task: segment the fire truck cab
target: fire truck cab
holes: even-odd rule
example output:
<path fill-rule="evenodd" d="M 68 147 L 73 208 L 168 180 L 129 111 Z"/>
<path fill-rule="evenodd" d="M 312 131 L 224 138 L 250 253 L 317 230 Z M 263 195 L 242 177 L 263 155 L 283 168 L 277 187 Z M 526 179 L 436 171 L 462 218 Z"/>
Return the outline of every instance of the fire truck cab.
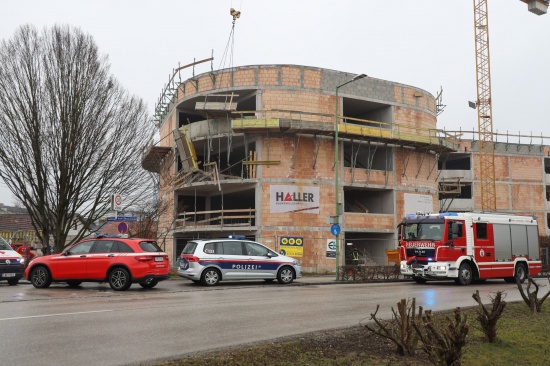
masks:
<path fill-rule="evenodd" d="M 537 221 L 535 217 L 493 213 L 478 213 L 474 212 L 460 213 L 447 212 L 438 214 L 425 214 L 419 213 L 407 215 L 398 226 L 399 239 L 400 271 L 405 277 L 409 277 L 418 283 L 425 283 L 430 280 L 443 280 L 454 279 L 458 285 L 468 285 L 476 280 L 501 278 L 508 282 L 514 283 L 517 277 L 522 283 L 529 275 L 534 276 L 541 272 L 542 264 L 540 251 Z"/>

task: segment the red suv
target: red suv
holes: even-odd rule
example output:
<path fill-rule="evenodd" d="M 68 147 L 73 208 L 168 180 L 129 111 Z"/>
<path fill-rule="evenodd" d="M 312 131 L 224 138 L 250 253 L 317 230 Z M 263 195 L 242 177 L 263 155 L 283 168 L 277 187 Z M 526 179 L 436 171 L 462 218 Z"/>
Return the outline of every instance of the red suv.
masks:
<path fill-rule="evenodd" d="M 158 282 L 169 278 L 170 266 L 167 254 L 162 251 L 154 240 L 134 238 L 99 238 L 84 240 L 67 249 L 63 253 L 39 257 L 32 260 L 25 271 L 25 277 L 37 288 L 48 288 L 52 282 L 65 282 L 72 287 L 78 286 L 83 282 L 108 282 L 113 290 L 120 291 L 127 290 L 134 283 L 138 283 L 144 288 L 153 288 Z"/>

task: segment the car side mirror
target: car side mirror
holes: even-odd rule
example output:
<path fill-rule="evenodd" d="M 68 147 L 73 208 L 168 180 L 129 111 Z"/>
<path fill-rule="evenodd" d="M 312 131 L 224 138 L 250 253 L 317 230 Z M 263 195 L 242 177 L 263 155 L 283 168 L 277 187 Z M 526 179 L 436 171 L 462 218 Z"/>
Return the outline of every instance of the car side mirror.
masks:
<path fill-rule="evenodd" d="M 267 252 L 266 256 L 269 258 L 272 258 L 273 256 L 274 255 L 270 252 Z"/>
<path fill-rule="evenodd" d="M 68 256 L 70 253 L 71 255 L 70 251 L 65 251 L 67 252 L 63 252 L 62 255 L 64 256 Z"/>

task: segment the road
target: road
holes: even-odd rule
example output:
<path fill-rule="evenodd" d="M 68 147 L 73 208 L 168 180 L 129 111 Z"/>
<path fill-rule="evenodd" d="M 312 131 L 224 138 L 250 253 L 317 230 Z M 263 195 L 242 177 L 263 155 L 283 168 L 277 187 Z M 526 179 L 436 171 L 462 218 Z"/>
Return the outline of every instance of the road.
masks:
<path fill-rule="evenodd" d="M 135 284 L 127 292 L 113 292 L 107 284 L 85 284 L 75 289 L 59 284 L 40 290 L 26 283 L 15 286 L 0 285 L 0 309 L 1 363 L 7 365 L 126 365 L 172 359 L 186 354 L 300 334 L 313 331 L 352 326 L 369 319 L 377 304 L 381 305 L 379 316 L 390 318 L 391 308 L 402 298 L 417 298 L 417 305 L 435 311 L 476 305 L 471 296 L 478 289 L 485 302 L 490 302 L 489 296 L 497 291 L 506 291 L 506 301 L 521 300 L 517 287 L 500 280 L 463 287 L 446 282 L 418 285 L 411 282 L 364 284 L 337 284 L 325 281 L 309 281 L 305 280 L 300 284 L 282 286 L 275 283 L 253 282 L 225 283 L 213 288 L 207 288 L 182 280 L 164 281 L 152 290 L 145 290 Z"/>

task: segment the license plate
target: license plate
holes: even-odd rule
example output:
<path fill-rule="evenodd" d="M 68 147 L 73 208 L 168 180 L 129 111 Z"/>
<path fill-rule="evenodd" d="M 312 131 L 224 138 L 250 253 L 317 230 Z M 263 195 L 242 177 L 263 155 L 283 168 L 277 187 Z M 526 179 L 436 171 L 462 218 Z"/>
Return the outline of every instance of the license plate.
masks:
<path fill-rule="evenodd" d="M 164 260 L 164 258 L 162 257 L 157 257 L 159 256 L 155 257 L 154 261 L 157 262 L 163 262 Z"/>
<path fill-rule="evenodd" d="M 14 277 L 17 275 L 14 273 L 4 273 L 3 272 L 2 277 Z"/>

